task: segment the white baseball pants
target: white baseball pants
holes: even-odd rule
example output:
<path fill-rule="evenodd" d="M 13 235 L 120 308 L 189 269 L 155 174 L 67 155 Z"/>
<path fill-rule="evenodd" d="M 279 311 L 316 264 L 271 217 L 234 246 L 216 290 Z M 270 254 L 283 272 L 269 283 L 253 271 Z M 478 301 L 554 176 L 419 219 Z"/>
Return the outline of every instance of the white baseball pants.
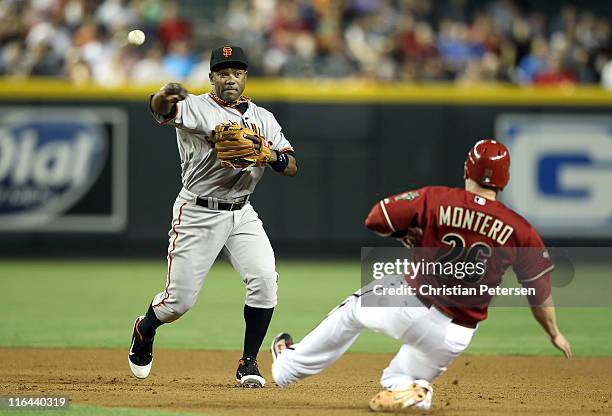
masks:
<path fill-rule="evenodd" d="M 402 341 L 403 345 L 384 371 L 380 381 L 383 388 L 391 390 L 404 390 L 415 380 L 426 380 L 430 382 L 446 370 L 448 365 L 469 345 L 475 330 L 452 323 L 450 318 L 442 313 L 434 307 L 427 308 L 414 296 L 406 297 L 406 307 L 365 307 L 361 305 L 362 298 L 359 291 L 347 299 L 343 304 L 332 311 L 318 326 L 291 349 L 283 350 L 274 363 L 272 370 L 274 379 L 279 386 L 284 387 L 305 377 L 317 374 L 331 365 L 355 342 L 362 330 L 369 329 Z"/>
<path fill-rule="evenodd" d="M 215 210 L 195 205 L 196 195 L 183 188 L 174 204 L 172 226 L 169 232 L 168 265 L 165 290 L 154 297 L 152 303 L 155 314 L 160 321 L 167 323 L 176 320 L 193 306 L 204 283 L 205 278 L 218 255 L 222 250 L 233 266 L 240 274 L 246 286 L 246 305 L 258 308 L 271 308 L 277 305 L 277 277 L 274 253 L 261 221 L 251 205 L 247 204 L 240 210 L 233 211 Z"/>

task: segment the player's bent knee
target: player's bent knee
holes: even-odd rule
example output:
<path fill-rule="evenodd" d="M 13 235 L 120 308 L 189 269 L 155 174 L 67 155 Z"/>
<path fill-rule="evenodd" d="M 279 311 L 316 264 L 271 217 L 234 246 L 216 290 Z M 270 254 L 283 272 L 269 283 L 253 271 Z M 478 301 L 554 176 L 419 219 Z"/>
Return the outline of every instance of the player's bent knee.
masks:
<path fill-rule="evenodd" d="M 272 274 L 267 277 L 260 277 L 247 280 L 247 291 L 245 303 L 249 306 L 259 308 L 272 308 L 276 306 L 277 302 L 277 273 Z"/>
<path fill-rule="evenodd" d="M 182 299 L 178 300 L 170 298 L 157 308 L 156 315 L 162 315 L 164 319 L 159 318 L 162 322 L 169 323 L 174 321 L 178 319 L 186 313 L 192 308 L 195 303 L 195 299 Z"/>
<path fill-rule="evenodd" d="M 245 282 L 249 282 L 253 280 L 264 279 L 272 279 L 277 280 L 279 275 L 276 271 L 274 265 L 274 261 L 270 264 L 260 264 L 255 266 L 251 266 L 242 272 L 242 277 Z"/>
<path fill-rule="evenodd" d="M 178 304 L 174 311 L 174 312 L 177 317 L 177 318 L 183 315 L 189 311 L 193 305 L 193 303 L 188 302 L 190 303 L 182 303 Z"/>
<path fill-rule="evenodd" d="M 277 303 L 277 298 L 276 293 L 270 293 L 266 294 L 262 293 L 258 295 L 247 295 L 245 302 L 245 304 L 254 308 L 259 308 L 268 309 L 276 307 Z"/>

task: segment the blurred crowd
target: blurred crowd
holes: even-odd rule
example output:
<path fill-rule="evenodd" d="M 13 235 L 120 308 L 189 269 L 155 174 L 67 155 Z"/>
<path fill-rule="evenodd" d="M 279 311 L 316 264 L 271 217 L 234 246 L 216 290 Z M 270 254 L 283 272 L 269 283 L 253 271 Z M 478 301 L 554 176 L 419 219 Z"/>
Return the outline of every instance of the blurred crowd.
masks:
<path fill-rule="evenodd" d="M 66 78 L 77 84 L 95 83 L 107 86 L 123 85 L 127 83 L 153 83 L 173 79 L 183 80 L 201 70 L 199 57 L 195 52 L 195 44 L 192 38 L 192 25 L 190 20 L 180 16 L 179 2 L 158 0 L 0 0 L 0 76 L 30 77 L 37 76 Z M 127 33 L 134 28 L 145 32 L 147 40 L 141 47 L 127 44 Z M 206 77 L 209 71 L 206 63 Z"/>
<path fill-rule="evenodd" d="M 251 61 L 250 73 L 257 76 L 306 78 L 317 77 L 373 79 L 385 81 L 430 82 L 447 81 L 465 84 L 492 82 L 551 85 L 582 83 L 599 83 L 612 89 L 612 46 L 610 18 L 570 4 L 561 5 L 554 14 L 545 14 L 534 7 L 526 9 L 513 0 L 471 1 L 467 0 L 241 0 L 192 2 L 164 0 L 0 0 L 0 75 L 22 77 L 42 76 L 66 78 L 77 84 L 93 82 L 101 85 L 146 84 L 174 80 L 202 83 L 208 80 L 210 48 L 226 42 L 243 45 Z M 146 42 L 140 47 L 127 44 L 127 32 L 139 28 L 146 33 Z M 214 14 L 210 9 L 212 3 L 221 7 Z"/>

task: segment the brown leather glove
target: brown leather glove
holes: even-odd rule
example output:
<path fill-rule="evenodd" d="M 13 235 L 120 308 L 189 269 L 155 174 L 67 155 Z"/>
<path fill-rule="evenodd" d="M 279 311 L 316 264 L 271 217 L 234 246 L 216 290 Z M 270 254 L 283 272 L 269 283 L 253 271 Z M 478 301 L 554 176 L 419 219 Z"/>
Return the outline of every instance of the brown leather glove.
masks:
<path fill-rule="evenodd" d="M 271 157 L 271 150 L 268 143 L 265 138 L 252 130 L 241 126 L 234 122 L 218 124 L 215 128 L 215 149 L 217 152 L 217 156 L 224 168 L 242 169 L 254 166 L 265 166 L 269 161 Z"/>

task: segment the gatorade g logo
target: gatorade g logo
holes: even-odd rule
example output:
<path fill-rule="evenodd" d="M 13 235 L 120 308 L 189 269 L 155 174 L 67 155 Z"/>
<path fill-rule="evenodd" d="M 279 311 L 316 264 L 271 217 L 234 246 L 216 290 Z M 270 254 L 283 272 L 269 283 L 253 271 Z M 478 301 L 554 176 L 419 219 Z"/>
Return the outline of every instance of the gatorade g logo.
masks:
<path fill-rule="evenodd" d="M 95 117 L 95 113 L 86 110 L 37 112 L 29 110 L 10 111 L 0 118 L 0 226 L 8 224 L 26 226 L 46 223 L 52 221 L 54 217 L 72 207 L 88 190 L 100 174 L 106 162 L 108 150 L 108 139 L 105 131 Z"/>
<path fill-rule="evenodd" d="M 509 185 L 501 195 L 504 202 L 525 216 L 546 236 L 612 236 L 612 194 L 609 187 L 612 182 L 612 117 L 604 117 L 567 115 L 559 116 L 550 115 L 522 116 L 504 116 L 498 123 L 498 136 L 508 146 L 512 160 Z"/>
<path fill-rule="evenodd" d="M 228 46 L 227 46 L 223 48 L 223 55 L 225 58 L 229 58 L 232 54 L 232 48 Z"/>

